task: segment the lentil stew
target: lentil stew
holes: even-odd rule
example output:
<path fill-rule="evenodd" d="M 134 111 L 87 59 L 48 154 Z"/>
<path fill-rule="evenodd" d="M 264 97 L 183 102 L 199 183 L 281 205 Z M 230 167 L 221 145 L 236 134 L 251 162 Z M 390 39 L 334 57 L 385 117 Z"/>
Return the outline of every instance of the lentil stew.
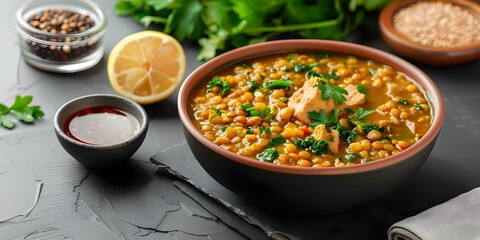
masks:
<path fill-rule="evenodd" d="M 229 66 L 214 73 L 190 97 L 190 114 L 194 123 L 204 136 L 218 145 L 232 152 L 255 159 L 282 165 L 310 167 L 327 167 L 360 164 L 391 156 L 411 146 L 425 135 L 430 127 L 432 118 L 430 105 L 422 90 L 405 75 L 388 66 L 373 61 L 350 56 L 328 53 L 301 52 L 262 56 Z"/>

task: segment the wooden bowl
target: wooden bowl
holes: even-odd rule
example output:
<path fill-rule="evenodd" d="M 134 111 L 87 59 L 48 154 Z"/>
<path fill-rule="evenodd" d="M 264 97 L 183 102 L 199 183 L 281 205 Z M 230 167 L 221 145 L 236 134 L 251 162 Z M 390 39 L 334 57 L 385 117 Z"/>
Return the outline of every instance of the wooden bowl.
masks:
<path fill-rule="evenodd" d="M 472 44 L 455 47 L 436 47 L 427 45 L 423 45 L 412 40 L 396 30 L 394 26 L 394 16 L 402 9 L 407 7 L 412 4 L 419 2 L 418 0 L 404 0 L 400 1 L 395 1 L 386 6 L 382 11 L 379 18 L 379 25 L 381 34 L 386 43 L 390 45 L 390 47 L 404 57 L 410 60 L 424 64 L 434 66 L 441 66 L 462 64 L 480 58 L 480 41 L 475 42 Z M 474 16 L 480 19 L 480 5 L 478 2 L 465 0 L 422 0 L 425 1 L 432 2 L 436 1 L 449 2 L 464 9 Z"/>

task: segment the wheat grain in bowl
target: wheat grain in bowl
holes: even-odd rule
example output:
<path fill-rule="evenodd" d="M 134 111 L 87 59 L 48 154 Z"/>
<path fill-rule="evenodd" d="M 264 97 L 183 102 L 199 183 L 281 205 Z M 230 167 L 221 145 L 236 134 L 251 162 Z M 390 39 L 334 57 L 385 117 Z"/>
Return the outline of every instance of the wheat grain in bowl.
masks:
<path fill-rule="evenodd" d="M 356 44 L 334 41 L 312 40 L 281 40 L 248 46 L 225 53 L 204 64 L 187 77 L 179 90 L 178 109 L 188 144 L 195 157 L 208 174 L 225 187 L 248 201 L 281 211 L 311 214 L 341 211 L 375 199 L 397 189 L 423 165 L 432 150 L 443 122 L 443 103 L 440 93 L 431 79 L 415 66 L 386 52 Z M 341 135 L 340 124 L 346 132 L 357 132 L 350 143 Z M 320 52 L 329 54 L 328 60 L 316 59 Z M 409 129 L 406 120 L 416 121 L 416 129 Z M 254 83 L 258 82 L 257 91 L 249 92 Z M 290 113 L 283 112 L 289 107 L 293 108 Z M 349 96 L 349 92 L 353 93 L 358 97 Z M 393 130 L 401 125 L 402 130 Z M 410 130 L 410 137 L 404 134 Z M 326 150 L 319 155 L 319 149 Z M 199 105 L 203 100 L 207 105 Z M 376 159 L 371 156 L 383 156 Z"/>

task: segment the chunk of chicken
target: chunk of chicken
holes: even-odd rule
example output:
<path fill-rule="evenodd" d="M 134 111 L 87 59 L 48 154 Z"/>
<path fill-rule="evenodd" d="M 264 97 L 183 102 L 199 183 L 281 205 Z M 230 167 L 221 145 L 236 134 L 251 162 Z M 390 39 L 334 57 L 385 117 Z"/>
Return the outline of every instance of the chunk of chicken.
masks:
<path fill-rule="evenodd" d="M 416 126 L 415 122 L 407 120 L 406 119 L 405 123 L 408 128 L 412 133 L 416 133 Z"/>
<path fill-rule="evenodd" d="M 393 98 L 400 95 L 400 93 L 401 93 L 406 90 L 405 87 L 402 87 L 395 83 L 387 82 L 387 90 L 386 94 L 390 97 Z"/>
<path fill-rule="evenodd" d="M 330 132 L 326 129 L 325 125 L 319 125 L 314 128 L 314 133 L 313 131 L 312 135 L 315 140 L 323 140 L 327 142 L 328 146 L 328 147 L 333 154 L 338 154 L 339 150 L 339 146 L 340 142 L 339 137 L 339 132 L 336 130 L 330 130 Z"/>
<path fill-rule="evenodd" d="M 312 121 L 308 116 L 308 112 L 313 111 L 317 111 L 324 110 L 328 115 L 335 108 L 335 104 L 333 100 L 329 99 L 325 101 L 321 98 L 320 92 L 317 86 L 318 81 L 317 77 L 313 77 L 306 81 L 302 87 L 295 92 L 293 94 L 289 99 L 288 104 L 289 107 L 293 107 L 295 110 L 293 116 L 298 120 L 306 124 L 310 123 Z"/>
<path fill-rule="evenodd" d="M 344 89 L 348 91 L 348 95 L 344 96 L 346 97 L 346 101 L 344 101 L 343 106 L 346 107 L 350 107 L 359 105 L 364 103 L 365 101 L 365 94 L 360 93 L 358 90 L 357 86 L 353 85 L 349 85 Z"/>

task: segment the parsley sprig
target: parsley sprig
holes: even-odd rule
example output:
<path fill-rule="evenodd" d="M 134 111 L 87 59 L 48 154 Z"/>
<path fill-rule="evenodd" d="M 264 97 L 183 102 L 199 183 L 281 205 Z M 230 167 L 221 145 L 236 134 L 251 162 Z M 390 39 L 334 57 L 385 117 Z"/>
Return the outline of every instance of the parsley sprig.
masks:
<path fill-rule="evenodd" d="M 317 85 L 319 90 L 320 90 L 322 99 L 325 101 L 329 99 L 330 98 L 336 102 L 337 104 L 342 105 L 345 100 L 346 102 L 346 98 L 345 95 L 348 95 L 348 91 L 340 86 L 334 85 L 329 84 L 329 82 L 327 78 L 323 76 L 319 77 L 315 74 L 313 74 L 312 77 L 317 77 L 318 81 Z"/>
<path fill-rule="evenodd" d="M 9 129 L 13 129 L 17 121 L 20 121 L 24 123 L 31 124 L 37 119 L 43 118 L 44 113 L 38 105 L 30 106 L 28 105 L 33 101 L 33 96 L 25 96 L 23 97 L 19 95 L 15 97 L 15 102 L 9 107 L 1 103 L 0 104 L 0 125 L 5 128 Z"/>
<path fill-rule="evenodd" d="M 316 121 L 311 122 L 308 126 L 315 127 L 319 125 L 337 124 L 339 120 L 338 119 L 338 110 L 336 109 L 332 110 L 329 118 L 326 113 L 323 109 L 318 112 L 312 111 L 311 111 L 307 113 L 309 117 Z"/>
<path fill-rule="evenodd" d="M 330 98 L 334 100 L 337 103 L 341 105 L 345 100 L 346 102 L 346 98 L 344 95 L 348 94 L 347 90 L 339 86 L 327 84 L 318 84 L 318 87 L 321 92 L 321 96 L 324 101 Z"/>
<path fill-rule="evenodd" d="M 220 77 L 214 77 L 213 79 L 208 82 L 208 85 L 210 90 L 214 87 L 219 87 L 220 89 L 220 94 L 223 95 L 227 93 L 230 89 L 231 85 L 230 82 L 222 80 Z"/>
<path fill-rule="evenodd" d="M 289 90 L 291 86 L 293 83 L 294 82 L 288 79 L 278 79 L 280 80 L 276 80 L 270 81 L 266 84 L 265 85 L 262 89 L 267 89 L 265 88 L 272 89 L 284 89 Z"/>

